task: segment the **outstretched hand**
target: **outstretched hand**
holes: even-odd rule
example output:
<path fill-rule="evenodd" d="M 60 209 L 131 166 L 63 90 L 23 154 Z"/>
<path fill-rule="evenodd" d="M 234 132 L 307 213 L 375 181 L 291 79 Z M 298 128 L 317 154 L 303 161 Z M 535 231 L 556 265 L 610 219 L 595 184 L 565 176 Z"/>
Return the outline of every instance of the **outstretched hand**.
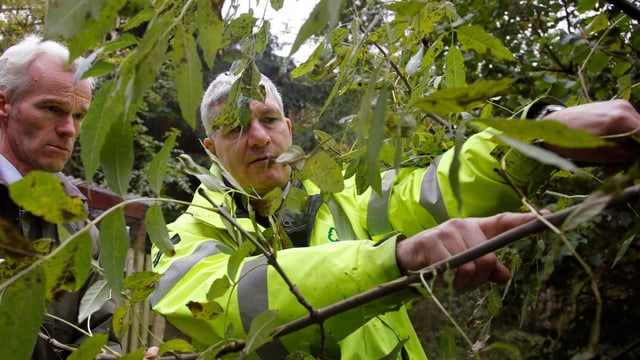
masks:
<path fill-rule="evenodd" d="M 396 250 L 396 256 L 399 267 L 403 272 L 418 270 L 435 263 L 448 259 L 452 256 L 480 244 L 493 237 L 510 229 L 535 219 L 535 214 L 529 213 L 502 213 L 491 217 L 481 218 L 451 219 L 433 228 L 421 232 L 397 243 Z M 455 269 L 454 287 L 460 291 L 468 291 L 476 288 L 487 281 L 503 283 L 510 279 L 510 274 L 508 269 L 497 261 L 495 253 L 490 253 Z"/>
<path fill-rule="evenodd" d="M 575 161 L 590 165 L 617 165 L 626 164 L 640 157 L 640 115 L 629 101 L 619 100 L 596 102 L 570 107 L 548 114 L 542 120 L 555 120 L 572 129 L 582 129 L 594 135 L 604 137 L 616 145 L 592 149 L 569 149 L 545 144 L 544 147 L 555 152 L 560 155 Z"/>

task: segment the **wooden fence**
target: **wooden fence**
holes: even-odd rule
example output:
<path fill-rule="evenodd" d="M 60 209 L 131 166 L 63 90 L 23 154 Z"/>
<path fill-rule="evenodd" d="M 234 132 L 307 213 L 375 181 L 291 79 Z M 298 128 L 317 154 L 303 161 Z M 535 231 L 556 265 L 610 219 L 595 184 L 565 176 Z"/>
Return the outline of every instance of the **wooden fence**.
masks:
<path fill-rule="evenodd" d="M 131 324 L 121 339 L 123 350 L 129 352 L 144 346 L 159 346 L 165 331 L 165 321 L 163 317 L 151 311 L 148 299 L 141 303 L 133 304 L 129 318 L 125 319 L 125 324 Z M 131 241 L 126 263 L 125 274 L 127 276 L 135 272 L 151 270 L 150 243 L 147 239 L 146 226 L 144 220 L 145 214 L 149 204 L 142 202 L 135 202 L 125 206 L 125 220 L 128 227 Z M 123 198 L 107 189 L 95 185 L 89 186 L 82 180 L 71 178 L 70 179 L 88 199 L 90 212 L 89 217 L 94 218 L 106 210 L 123 201 Z M 127 195 L 126 199 L 137 198 L 133 195 Z"/>

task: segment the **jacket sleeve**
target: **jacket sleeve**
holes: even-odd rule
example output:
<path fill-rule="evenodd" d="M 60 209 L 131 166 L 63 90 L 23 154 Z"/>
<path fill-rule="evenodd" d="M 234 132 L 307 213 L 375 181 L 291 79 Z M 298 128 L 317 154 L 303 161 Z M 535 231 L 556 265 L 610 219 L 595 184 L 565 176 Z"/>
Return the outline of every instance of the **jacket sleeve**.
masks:
<path fill-rule="evenodd" d="M 491 133 L 484 131 L 470 137 L 462 146 L 458 155 L 459 170 L 452 170 L 455 154 L 453 148 L 437 158 L 426 168 L 403 168 L 398 171 L 392 170 L 382 173 L 382 193 L 378 194 L 370 189 L 361 196 L 361 207 L 366 210 L 363 226 L 368 229 L 372 237 L 397 232 L 409 236 L 455 217 L 487 216 L 504 211 L 515 211 L 521 206 L 521 200 L 517 193 L 497 171 L 501 166 L 501 157 L 506 156 L 506 173 L 517 186 L 525 190 L 530 186 L 538 185 L 549 176 L 551 168 L 507 148 L 494 142 Z M 458 175 L 457 186 L 459 186 L 460 202 L 455 197 L 453 171 Z"/>
<path fill-rule="evenodd" d="M 258 315 L 270 309 L 278 309 L 277 324 L 283 324 L 307 315 L 307 310 L 299 304 L 283 280 L 272 266 L 267 266 L 264 256 L 251 256 L 243 260 L 232 288 L 222 297 L 214 300 L 223 308 L 223 313 L 211 319 L 205 320 L 194 317 L 187 306 L 189 302 L 206 303 L 208 292 L 213 282 L 227 274 L 230 257 L 220 245 L 228 234 L 225 229 L 212 226 L 194 218 L 191 214 L 185 213 L 169 226 L 174 239 L 180 238 L 175 245 L 176 254 L 172 257 L 161 255 L 154 249 L 155 271 L 164 274 L 151 297 L 151 304 L 154 310 L 166 316 L 171 323 L 191 338 L 196 344 L 212 345 L 224 338 L 228 330 L 232 328 L 232 337 L 244 338 L 250 327 L 251 321 Z M 395 239 L 378 243 L 367 241 L 347 241 L 310 247 L 281 250 L 277 254 L 277 261 L 305 299 L 316 309 L 332 304 L 380 284 L 401 277 L 395 258 Z M 416 293 L 406 290 L 333 317 L 324 323 L 324 330 L 328 340 L 337 342 L 362 325 L 372 317 L 398 307 L 404 302 L 415 297 Z M 273 358 L 274 354 L 282 354 L 286 357 L 287 349 L 301 350 L 319 344 L 320 334 L 318 326 L 311 326 L 276 340 L 258 350 L 267 352 Z"/>

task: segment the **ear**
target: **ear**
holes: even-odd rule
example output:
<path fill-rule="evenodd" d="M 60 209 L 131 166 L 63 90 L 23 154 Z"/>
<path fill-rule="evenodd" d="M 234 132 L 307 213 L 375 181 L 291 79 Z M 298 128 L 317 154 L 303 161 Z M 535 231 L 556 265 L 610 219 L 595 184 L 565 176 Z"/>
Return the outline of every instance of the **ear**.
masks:
<path fill-rule="evenodd" d="M 213 154 L 216 155 L 215 143 L 211 138 L 207 137 L 208 138 L 205 138 L 203 142 L 206 149 Z"/>
<path fill-rule="evenodd" d="M 4 122 L 6 120 L 9 118 L 11 111 L 11 106 L 8 99 L 3 91 L 0 91 L 0 121 Z"/>
<path fill-rule="evenodd" d="M 292 132 L 292 123 L 290 119 L 288 118 L 284 118 L 286 124 L 288 128 L 289 132 L 291 136 L 293 135 Z"/>

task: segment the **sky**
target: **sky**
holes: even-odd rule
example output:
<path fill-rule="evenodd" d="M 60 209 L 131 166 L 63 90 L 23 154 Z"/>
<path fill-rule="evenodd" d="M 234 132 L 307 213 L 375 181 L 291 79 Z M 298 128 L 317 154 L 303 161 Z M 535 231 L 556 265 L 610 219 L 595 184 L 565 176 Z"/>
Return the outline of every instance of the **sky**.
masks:
<path fill-rule="evenodd" d="M 276 12 L 271 8 L 269 0 L 238 0 L 239 5 L 238 14 L 246 13 L 250 7 L 254 9 L 254 16 L 261 19 L 263 12 L 265 19 L 270 21 L 271 25 L 271 33 L 276 35 L 280 44 L 284 45 L 282 50 L 276 51 L 276 55 L 285 56 L 289 56 L 290 47 L 293 43 L 300 27 L 308 19 L 309 15 L 319 0 L 285 0 L 282 8 Z M 314 45 L 308 41 L 294 54 L 293 59 L 297 64 L 306 59 L 314 49 Z M 226 1 L 222 13 L 225 16 L 228 6 L 233 1 Z"/>

